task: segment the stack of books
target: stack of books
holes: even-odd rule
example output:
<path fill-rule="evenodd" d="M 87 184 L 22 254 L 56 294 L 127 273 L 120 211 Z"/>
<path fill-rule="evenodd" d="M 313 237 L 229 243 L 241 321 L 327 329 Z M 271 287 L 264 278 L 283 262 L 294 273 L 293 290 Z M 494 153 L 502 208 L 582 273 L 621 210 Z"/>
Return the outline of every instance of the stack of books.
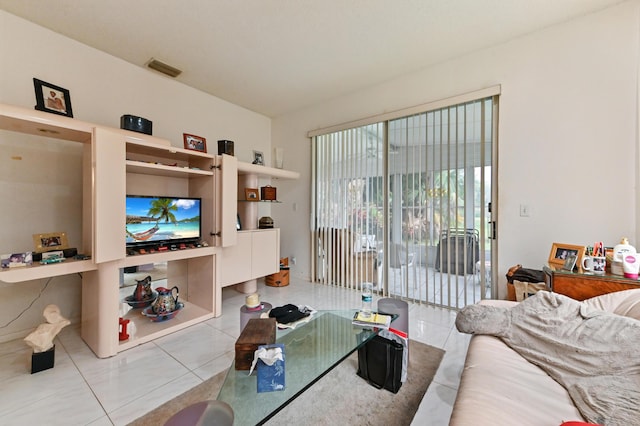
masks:
<path fill-rule="evenodd" d="M 369 313 L 368 316 L 359 311 L 354 316 L 352 323 L 359 326 L 366 327 L 386 329 L 390 329 L 389 328 L 391 322 L 392 316 L 373 312 Z"/>

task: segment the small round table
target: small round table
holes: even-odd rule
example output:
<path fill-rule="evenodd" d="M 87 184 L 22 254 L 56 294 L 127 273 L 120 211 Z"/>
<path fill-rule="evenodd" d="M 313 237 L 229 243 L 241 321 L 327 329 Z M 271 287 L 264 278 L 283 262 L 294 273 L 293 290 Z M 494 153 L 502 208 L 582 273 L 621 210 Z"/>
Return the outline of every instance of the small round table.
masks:
<path fill-rule="evenodd" d="M 248 321 L 253 318 L 260 318 L 261 314 L 269 311 L 272 309 L 272 305 L 267 302 L 262 302 L 262 309 L 258 310 L 251 310 L 244 304 L 240 309 L 240 331 L 242 332 Z"/>

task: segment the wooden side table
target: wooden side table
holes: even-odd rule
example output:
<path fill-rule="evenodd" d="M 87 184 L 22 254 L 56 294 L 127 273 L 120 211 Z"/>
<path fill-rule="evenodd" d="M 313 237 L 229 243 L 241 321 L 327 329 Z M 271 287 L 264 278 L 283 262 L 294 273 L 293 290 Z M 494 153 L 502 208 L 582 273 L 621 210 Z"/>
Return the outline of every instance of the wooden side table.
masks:
<path fill-rule="evenodd" d="M 543 269 L 547 286 L 554 292 L 565 295 L 580 301 L 593 297 L 613 292 L 640 288 L 640 280 L 632 279 L 610 274 L 600 275 L 589 273 L 572 272 L 549 266 L 545 266 Z"/>

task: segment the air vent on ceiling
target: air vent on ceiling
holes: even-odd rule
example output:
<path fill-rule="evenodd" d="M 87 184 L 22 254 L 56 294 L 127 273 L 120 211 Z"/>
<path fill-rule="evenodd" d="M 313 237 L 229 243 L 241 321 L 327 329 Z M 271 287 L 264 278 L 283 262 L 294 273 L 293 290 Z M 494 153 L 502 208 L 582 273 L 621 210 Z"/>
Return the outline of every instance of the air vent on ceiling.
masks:
<path fill-rule="evenodd" d="M 154 70 L 174 78 L 181 74 L 182 71 L 169 65 L 159 61 L 153 58 L 147 63 L 148 67 Z"/>

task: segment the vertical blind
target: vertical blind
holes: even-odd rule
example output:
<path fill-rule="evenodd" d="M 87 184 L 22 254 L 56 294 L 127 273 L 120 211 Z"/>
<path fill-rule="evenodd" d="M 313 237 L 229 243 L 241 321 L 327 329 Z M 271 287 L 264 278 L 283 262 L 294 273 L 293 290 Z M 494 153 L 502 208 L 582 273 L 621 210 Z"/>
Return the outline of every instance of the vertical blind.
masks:
<path fill-rule="evenodd" d="M 362 282 L 372 282 L 379 293 L 456 308 L 472 303 L 486 296 L 490 287 L 491 244 L 487 206 L 492 198 L 492 157 L 497 119 L 494 114 L 498 96 L 488 97 L 346 129 L 316 135 L 312 138 L 313 166 L 312 206 L 314 226 L 312 238 L 313 276 L 318 282 L 358 289 Z"/>

